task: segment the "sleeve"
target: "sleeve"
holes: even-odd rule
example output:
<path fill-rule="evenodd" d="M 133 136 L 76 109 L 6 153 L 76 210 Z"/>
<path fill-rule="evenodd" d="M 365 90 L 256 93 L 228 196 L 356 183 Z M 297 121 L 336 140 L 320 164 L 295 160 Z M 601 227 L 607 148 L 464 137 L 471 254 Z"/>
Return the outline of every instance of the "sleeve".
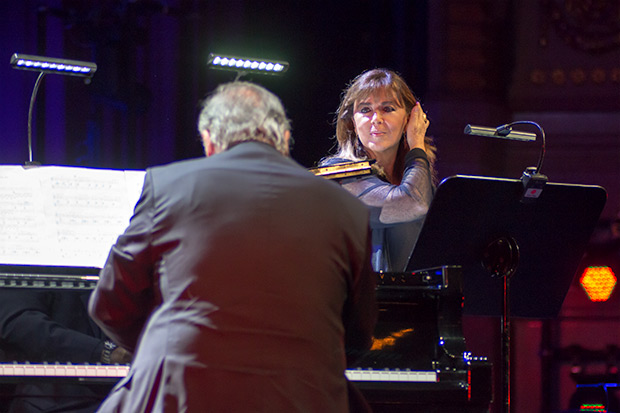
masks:
<path fill-rule="evenodd" d="M 152 175 L 148 170 L 141 195 L 127 229 L 117 240 L 110 252 L 100 274 L 100 278 L 91 296 L 89 303 L 89 313 L 93 319 L 110 339 L 131 352 L 135 350 L 139 336 L 153 308 L 159 304 L 158 294 L 153 281 L 155 264 L 153 260 L 151 242 L 153 226 L 154 209 Z"/>
<path fill-rule="evenodd" d="M 8 357 L 17 361 L 44 362 L 96 363 L 100 361 L 104 341 L 102 337 L 97 337 L 85 328 L 79 330 L 69 327 L 72 319 L 84 317 L 84 323 L 88 324 L 86 310 L 83 302 L 77 297 L 69 297 L 65 301 L 71 301 L 59 312 L 54 310 L 59 292 L 41 291 L 21 291 L 0 290 L 0 299 L 3 303 L 0 307 L 0 342 Z"/>
<path fill-rule="evenodd" d="M 375 327 L 377 320 L 378 309 L 376 301 L 376 275 L 371 266 L 371 246 L 370 229 L 368 229 L 362 261 L 352 266 L 356 270 L 350 286 L 349 294 L 344 306 L 343 319 L 345 330 L 345 346 L 348 364 L 351 363 L 370 348 Z"/>
<path fill-rule="evenodd" d="M 373 175 L 341 182 L 342 186 L 371 208 L 370 222 L 373 228 L 384 227 L 399 223 L 413 221 L 422 217 L 427 213 L 433 196 L 434 187 L 428 161 L 423 150 L 419 149 L 414 149 L 407 154 L 405 160 L 405 171 L 400 185 L 392 185 Z"/>

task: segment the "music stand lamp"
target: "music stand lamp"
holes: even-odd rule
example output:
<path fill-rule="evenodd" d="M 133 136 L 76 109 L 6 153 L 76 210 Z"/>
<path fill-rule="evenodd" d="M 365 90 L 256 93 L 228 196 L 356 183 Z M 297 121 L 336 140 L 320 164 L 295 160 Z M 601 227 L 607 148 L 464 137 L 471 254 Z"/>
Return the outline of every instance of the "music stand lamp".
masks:
<path fill-rule="evenodd" d="M 289 63 L 285 61 L 268 59 L 257 58 L 236 56 L 226 54 L 210 53 L 207 62 L 207 66 L 214 69 L 233 71 L 237 73 L 236 80 L 243 76 L 250 74 L 281 75 L 285 73 L 289 67 Z"/>
<path fill-rule="evenodd" d="M 89 83 L 97 68 L 95 63 L 83 61 L 55 58 L 40 56 L 15 53 L 11 57 L 10 62 L 11 66 L 15 69 L 39 72 L 39 75 L 36 80 L 31 97 L 28 112 L 28 142 L 29 160 L 25 162 L 25 166 L 36 166 L 40 163 L 33 161 L 32 146 L 32 114 L 35 100 L 41 82 L 44 76 L 49 73 L 85 78 L 85 83 Z"/>

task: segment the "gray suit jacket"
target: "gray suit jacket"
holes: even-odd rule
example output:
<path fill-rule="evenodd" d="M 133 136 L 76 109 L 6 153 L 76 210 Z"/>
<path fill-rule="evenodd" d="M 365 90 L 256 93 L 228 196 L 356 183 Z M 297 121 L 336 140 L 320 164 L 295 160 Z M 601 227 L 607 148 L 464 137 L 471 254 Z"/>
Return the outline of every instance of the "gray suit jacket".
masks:
<path fill-rule="evenodd" d="M 90 301 L 90 314 L 108 335 L 127 349 L 137 352 L 128 377 L 120 382 L 102 406 L 100 411 L 197 411 L 334 412 L 347 410 L 347 383 L 344 375 L 346 346 L 353 353 L 368 348 L 376 318 L 373 274 L 370 267 L 370 241 L 367 209 L 363 204 L 333 182 L 315 176 L 265 143 L 245 142 L 212 157 L 180 162 L 147 170 L 143 191 L 129 226 L 114 245 Z"/>

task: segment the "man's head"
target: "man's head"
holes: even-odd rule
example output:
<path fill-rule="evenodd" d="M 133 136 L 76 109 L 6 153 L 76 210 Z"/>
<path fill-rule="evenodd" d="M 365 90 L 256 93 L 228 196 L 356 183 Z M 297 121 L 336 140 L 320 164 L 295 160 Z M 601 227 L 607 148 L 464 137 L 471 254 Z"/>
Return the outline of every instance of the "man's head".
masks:
<path fill-rule="evenodd" d="M 203 103 L 198 122 L 198 129 L 202 137 L 207 156 L 226 150 L 233 144 L 245 141 L 260 141 L 270 144 L 285 155 L 289 155 L 290 123 L 286 116 L 284 108 L 278 97 L 261 86 L 248 82 L 237 81 L 220 85 Z"/>

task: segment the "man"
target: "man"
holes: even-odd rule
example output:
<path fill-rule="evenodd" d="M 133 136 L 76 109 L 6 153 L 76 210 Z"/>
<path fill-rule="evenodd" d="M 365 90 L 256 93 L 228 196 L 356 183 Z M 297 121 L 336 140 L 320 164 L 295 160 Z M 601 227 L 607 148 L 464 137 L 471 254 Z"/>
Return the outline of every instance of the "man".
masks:
<path fill-rule="evenodd" d="M 100 412 L 200 412 L 237 411 L 250 412 L 345 412 L 348 408 L 345 369 L 345 347 L 352 355 L 369 347 L 375 320 L 374 277 L 370 268 L 370 246 L 367 210 L 361 203 L 332 182 L 314 176 L 288 157 L 289 123 L 279 99 L 263 88 L 248 82 L 234 82 L 220 86 L 204 103 L 198 124 L 208 158 L 184 161 L 148 170 L 142 193 L 129 226 L 113 247 L 88 307 L 91 315 L 111 339 L 135 354 L 129 375 L 118 384 L 101 407 Z"/>

